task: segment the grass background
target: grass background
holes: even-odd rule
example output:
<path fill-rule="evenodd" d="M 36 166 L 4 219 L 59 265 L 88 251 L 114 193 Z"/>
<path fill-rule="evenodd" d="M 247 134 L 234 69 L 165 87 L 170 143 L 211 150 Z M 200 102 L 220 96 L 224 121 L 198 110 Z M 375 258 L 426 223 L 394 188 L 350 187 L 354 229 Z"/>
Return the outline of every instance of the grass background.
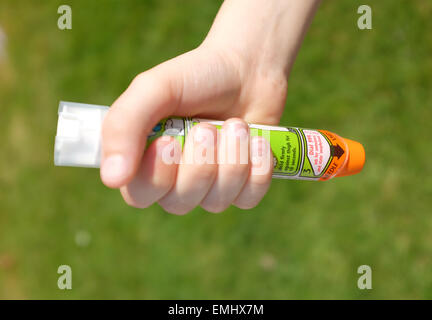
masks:
<path fill-rule="evenodd" d="M 184 217 L 169 215 L 157 206 L 142 210 L 126 207 L 118 192 L 103 187 L 97 170 L 53 167 L 53 148 L 59 99 L 109 105 L 126 87 L 135 74 L 198 45 L 205 35 L 221 2 L 215 0 L 67 1 L 73 11 L 73 30 L 61 32 L 57 27 L 57 8 L 66 1 L 5 1 L 0 2 L 0 25 L 7 37 L 7 57 L 0 61 L 0 298 L 152 298 L 277 298 L 325 298 L 432 298 L 432 181 L 430 132 L 432 116 L 432 2 L 428 0 L 392 0 L 368 1 L 373 10 L 373 31 L 357 29 L 357 8 L 361 3 L 354 1 L 324 1 L 308 33 L 290 78 L 287 105 L 282 124 L 327 129 L 364 143 L 368 162 L 360 175 L 319 183 L 296 181 L 274 181 L 268 194 L 256 209 L 246 212 L 232 208 L 217 216 L 198 209 Z M 73 290 L 63 292 L 57 288 L 57 267 L 63 264 L 71 265 L 73 272 Z M 357 266 L 369 264 L 373 271 L 373 290 L 357 289 Z"/>

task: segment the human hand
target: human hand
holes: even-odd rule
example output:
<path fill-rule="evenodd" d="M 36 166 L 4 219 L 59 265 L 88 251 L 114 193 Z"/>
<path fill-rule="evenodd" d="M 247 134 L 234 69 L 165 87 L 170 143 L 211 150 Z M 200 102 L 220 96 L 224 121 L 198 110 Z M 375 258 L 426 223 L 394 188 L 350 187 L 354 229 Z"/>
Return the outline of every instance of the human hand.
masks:
<path fill-rule="evenodd" d="M 144 153 L 147 136 L 158 121 L 171 115 L 226 120 L 222 128 L 231 138 L 224 152 L 236 154 L 241 153 L 239 140 L 250 142 L 250 156 L 262 162 L 271 157 L 270 144 L 262 137 L 249 138 L 247 123 L 278 124 L 284 108 L 287 88 L 287 77 L 309 18 L 318 0 L 305 0 L 300 4 L 299 0 L 275 1 L 271 6 L 261 0 L 233 0 L 226 1 L 205 41 L 196 49 L 159 65 L 137 76 L 126 91 L 117 99 L 106 116 L 103 126 L 103 144 L 101 178 L 107 186 L 120 189 L 125 201 L 132 206 L 143 208 L 157 202 L 168 212 L 179 214 L 186 213 L 199 205 L 209 212 L 221 212 L 231 204 L 244 209 L 255 207 L 265 194 L 271 181 L 271 166 L 264 172 L 253 169 L 260 164 L 242 163 L 237 156 L 235 163 L 192 163 L 168 164 L 162 160 L 162 151 L 171 141 L 161 138 L 155 140 Z M 197 143 L 206 151 L 217 157 L 219 144 L 215 126 L 203 123 L 193 127 L 187 139 L 183 153 L 189 153 Z M 280 41 L 286 26 L 282 22 L 289 24 L 291 14 L 297 16 L 303 12 L 303 23 L 294 27 L 290 38 L 281 45 Z M 267 22 L 269 29 L 261 28 L 250 20 L 266 18 L 274 22 Z M 286 14 L 282 19 L 279 13 L 289 1 L 295 4 Z M 244 13 L 245 4 L 257 6 L 261 11 Z M 210 132 L 215 139 L 203 139 Z M 246 26 L 239 23 L 238 18 L 245 22 Z"/>

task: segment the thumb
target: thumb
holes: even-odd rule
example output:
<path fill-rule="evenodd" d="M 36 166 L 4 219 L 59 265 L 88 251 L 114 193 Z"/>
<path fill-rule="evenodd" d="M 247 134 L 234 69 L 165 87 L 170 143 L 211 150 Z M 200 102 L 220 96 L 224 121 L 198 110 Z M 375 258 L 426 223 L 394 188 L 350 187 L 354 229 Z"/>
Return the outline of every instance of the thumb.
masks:
<path fill-rule="evenodd" d="M 159 120 L 173 114 L 181 101 L 183 81 L 181 66 L 169 61 L 141 74 L 135 78 L 127 89 L 114 103 L 107 114 L 103 122 L 102 135 L 101 179 L 106 186 L 113 188 L 118 188 L 129 183 L 137 172 L 145 148 L 148 135 Z"/>

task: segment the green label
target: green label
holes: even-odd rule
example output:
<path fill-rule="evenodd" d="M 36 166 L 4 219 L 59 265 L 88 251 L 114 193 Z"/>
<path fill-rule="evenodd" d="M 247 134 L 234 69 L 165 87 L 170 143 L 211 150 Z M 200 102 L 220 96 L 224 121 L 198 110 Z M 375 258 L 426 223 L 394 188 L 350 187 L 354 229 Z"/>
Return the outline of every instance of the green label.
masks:
<path fill-rule="evenodd" d="M 270 143 L 273 154 L 273 167 L 274 165 L 273 175 L 278 176 L 295 176 L 299 171 L 301 156 L 301 141 L 298 133 L 295 129 L 291 128 L 265 129 L 251 125 L 250 130 L 252 136 L 262 136 L 267 139 Z"/>
<path fill-rule="evenodd" d="M 322 176 L 332 159 L 330 143 L 324 134 L 316 130 L 302 129 L 291 127 L 283 127 L 249 124 L 250 136 L 261 136 L 267 139 L 270 143 L 273 154 L 273 178 L 281 178 L 311 180 L 317 180 Z M 195 125 L 202 122 L 206 122 L 215 126 L 219 129 L 222 127 L 223 121 L 217 121 L 193 118 L 188 118 L 170 117 L 159 122 L 153 129 L 148 138 L 148 143 L 163 135 L 173 136 L 184 146 L 185 139 L 190 129 Z"/>

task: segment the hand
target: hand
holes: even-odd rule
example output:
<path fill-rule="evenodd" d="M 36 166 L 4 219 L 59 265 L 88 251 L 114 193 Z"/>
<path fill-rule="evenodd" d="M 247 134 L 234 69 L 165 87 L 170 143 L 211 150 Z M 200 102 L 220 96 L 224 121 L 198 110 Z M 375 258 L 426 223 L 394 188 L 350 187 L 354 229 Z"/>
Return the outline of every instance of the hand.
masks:
<path fill-rule="evenodd" d="M 126 91 L 115 102 L 104 120 L 101 177 L 106 186 L 120 189 L 125 201 L 132 206 L 143 208 L 157 202 L 168 212 L 179 214 L 186 213 L 199 205 L 209 212 L 221 212 L 231 204 L 244 209 L 255 207 L 265 194 L 271 181 L 271 167 L 265 172 L 257 173 L 250 161 L 245 164 L 237 160 L 235 164 L 195 163 L 166 164 L 162 159 L 162 151 L 171 141 L 159 138 L 154 141 L 144 153 L 147 135 L 158 121 L 171 115 L 190 116 L 226 121 L 222 128 L 233 137 L 226 147 L 226 152 L 236 154 L 240 152 L 238 140 L 249 139 L 247 123 L 277 124 L 283 112 L 286 96 L 288 75 L 309 17 L 317 0 L 281 0 L 270 3 L 262 0 L 234 0 L 225 2 L 206 40 L 196 49 L 159 65 L 137 76 Z M 197 143 L 208 152 L 217 155 L 218 141 L 203 143 L 202 135 L 211 131 L 216 138 L 216 127 L 203 123 L 195 126 L 188 136 L 184 149 L 183 158 Z M 291 21 L 290 16 L 303 12 L 305 22 L 294 28 L 294 35 L 283 45 L 278 43 L 282 33 L 277 29 L 281 27 L 280 12 L 288 2 L 295 2 L 299 9 L 287 12 L 283 21 Z M 264 138 L 256 137 L 250 140 L 251 155 L 256 158 L 268 159 L 272 156 L 269 144 Z M 243 20 L 262 19 L 261 14 L 275 19 L 269 21 L 270 30 L 262 30 L 252 23 L 249 30 L 242 25 L 236 12 L 243 16 Z M 261 10 L 245 14 L 245 4 L 258 6 Z M 274 3 L 282 7 L 274 7 Z"/>

